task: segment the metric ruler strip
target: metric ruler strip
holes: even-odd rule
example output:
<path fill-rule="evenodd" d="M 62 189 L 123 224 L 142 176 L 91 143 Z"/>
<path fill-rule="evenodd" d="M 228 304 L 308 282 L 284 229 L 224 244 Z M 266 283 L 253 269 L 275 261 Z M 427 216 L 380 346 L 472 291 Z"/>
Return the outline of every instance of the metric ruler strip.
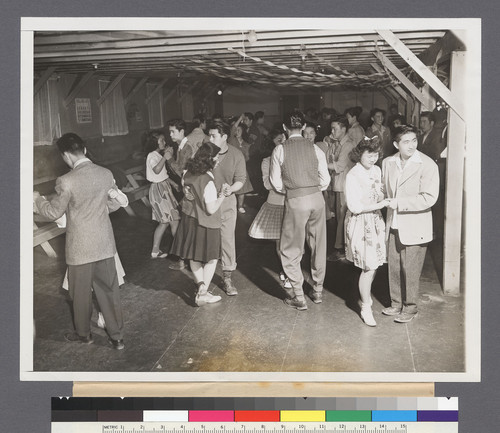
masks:
<path fill-rule="evenodd" d="M 302 423 L 196 423 L 133 422 L 56 422 L 52 424 L 51 433 L 458 433 L 458 422 L 372 422 L 314 423 L 308 422 Z"/>

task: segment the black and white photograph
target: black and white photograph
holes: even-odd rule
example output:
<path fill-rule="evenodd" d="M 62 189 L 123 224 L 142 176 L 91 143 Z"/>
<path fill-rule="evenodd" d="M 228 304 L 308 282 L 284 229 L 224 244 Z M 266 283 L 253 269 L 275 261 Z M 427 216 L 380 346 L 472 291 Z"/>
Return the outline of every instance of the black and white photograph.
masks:
<path fill-rule="evenodd" d="M 455 382 L 480 380 L 481 194 L 481 19 L 356 19 L 194 18 L 25 18 L 21 19 L 21 380 L 242 381 L 300 381 Z"/>

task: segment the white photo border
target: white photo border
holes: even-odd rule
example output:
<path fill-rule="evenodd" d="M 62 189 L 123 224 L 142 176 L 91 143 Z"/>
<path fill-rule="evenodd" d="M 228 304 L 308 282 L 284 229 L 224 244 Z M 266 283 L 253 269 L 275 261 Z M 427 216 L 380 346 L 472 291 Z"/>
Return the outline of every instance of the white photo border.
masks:
<path fill-rule="evenodd" d="M 481 98 L 481 19 L 473 18 L 450 19 L 436 18 L 423 19 L 405 18 L 240 18 L 236 17 L 214 18 L 157 18 L 53 17 L 31 18 L 21 18 L 21 117 L 20 134 L 21 140 L 20 183 L 20 380 L 66 381 L 197 382 L 227 381 L 248 382 L 258 381 L 283 382 L 469 382 L 480 381 L 481 345 L 481 218 Z M 467 57 L 467 99 L 464 103 L 467 128 L 467 152 L 464 187 L 467 198 L 465 214 L 465 243 L 466 247 L 465 276 L 465 372 L 436 373 L 414 372 L 282 372 L 154 372 L 41 372 L 33 370 L 33 242 L 30 229 L 32 225 L 33 155 L 33 99 L 34 31 L 162 30 L 166 28 L 173 30 L 249 29 L 259 30 L 302 29 L 392 29 L 421 30 L 444 29 L 462 31 L 461 36 L 466 37 Z"/>

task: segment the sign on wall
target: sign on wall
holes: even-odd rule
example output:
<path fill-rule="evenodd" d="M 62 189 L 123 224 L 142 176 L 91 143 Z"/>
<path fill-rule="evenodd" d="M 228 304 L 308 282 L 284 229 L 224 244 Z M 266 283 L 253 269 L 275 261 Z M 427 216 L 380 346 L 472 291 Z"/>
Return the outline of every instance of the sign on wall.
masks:
<path fill-rule="evenodd" d="M 82 123 L 92 123 L 92 116 L 90 100 L 89 98 L 75 98 L 75 103 L 77 123 L 81 124 Z"/>

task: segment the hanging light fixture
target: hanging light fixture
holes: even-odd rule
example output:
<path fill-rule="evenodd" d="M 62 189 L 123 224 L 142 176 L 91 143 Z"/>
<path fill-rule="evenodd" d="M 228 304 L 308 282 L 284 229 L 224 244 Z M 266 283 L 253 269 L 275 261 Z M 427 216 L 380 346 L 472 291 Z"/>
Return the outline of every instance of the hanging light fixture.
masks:
<path fill-rule="evenodd" d="M 258 38 L 255 30 L 250 30 L 247 35 L 247 38 L 250 44 L 251 45 L 253 45 L 256 41 L 257 43 Z"/>

